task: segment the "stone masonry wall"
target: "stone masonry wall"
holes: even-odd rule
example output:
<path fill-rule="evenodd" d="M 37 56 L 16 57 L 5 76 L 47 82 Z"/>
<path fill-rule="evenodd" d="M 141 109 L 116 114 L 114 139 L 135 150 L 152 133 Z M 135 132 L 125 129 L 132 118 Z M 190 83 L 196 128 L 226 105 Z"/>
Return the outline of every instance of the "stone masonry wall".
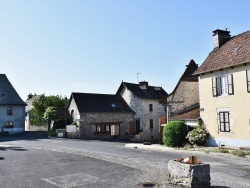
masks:
<path fill-rule="evenodd" d="M 136 120 L 140 120 L 140 128 L 143 130 L 142 141 L 147 141 L 158 140 L 159 138 L 159 120 L 160 116 L 166 116 L 165 107 L 158 102 L 158 100 L 148 99 L 142 99 L 137 97 L 125 87 L 123 87 L 122 92 L 121 90 L 120 94 L 131 108 L 136 112 L 134 116 L 135 121 Z M 150 119 L 153 119 L 153 129 L 150 129 Z M 153 104 L 153 111 L 149 111 L 149 104 Z"/>
<path fill-rule="evenodd" d="M 198 82 L 193 82 L 181 81 L 181 82 L 175 92 L 170 95 L 167 99 L 168 107 L 169 105 L 171 113 L 174 113 L 184 109 L 195 104 L 199 103 L 199 89 Z"/>
<path fill-rule="evenodd" d="M 103 138 L 111 138 L 111 135 L 100 135 L 102 134 L 95 135 L 96 129 L 95 123 L 104 123 L 109 122 L 111 125 L 113 121 L 114 122 L 120 122 L 120 139 L 124 139 L 128 138 L 130 121 L 133 121 L 133 113 L 81 113 L 80 116 L 81 119 L 83 119 L 83 121 L 80 121 L 80 132 L 81 138 L 89 138 L 91 139 L 96 138 L 94 139 Z"/>

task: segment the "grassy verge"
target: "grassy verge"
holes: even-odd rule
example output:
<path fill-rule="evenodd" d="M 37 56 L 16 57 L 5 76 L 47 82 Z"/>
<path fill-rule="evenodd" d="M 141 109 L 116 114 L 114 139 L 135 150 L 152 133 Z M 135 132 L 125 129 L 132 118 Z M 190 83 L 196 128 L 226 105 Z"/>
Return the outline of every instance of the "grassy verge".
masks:
<path fill-rule="evenodd" d="M 219 148 L 212 148 L 208 149 L 203 147 L 185 147 L 187 148 L 183 147 L 185 148 L 179 148 L 177 149 L 182 149 L 192 151 L 204 151 L 206 153 L 228 153 L 241 157 L 245 157 L 246 155 L 250 155 L 250 150 L 236 149 Z"/>

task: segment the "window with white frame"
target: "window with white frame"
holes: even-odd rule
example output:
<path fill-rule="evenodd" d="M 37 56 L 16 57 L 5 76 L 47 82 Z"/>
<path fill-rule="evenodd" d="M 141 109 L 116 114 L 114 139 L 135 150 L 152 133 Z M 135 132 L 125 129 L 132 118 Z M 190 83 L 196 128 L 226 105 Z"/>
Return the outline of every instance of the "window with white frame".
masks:
<path fill-rule="evenodd" d="M 230 126 L 230 113 L 227 111 L 222 111 L 218 113 L 219 123 L 219 131 L 222 132 L 229 132 L 231 131 Z"/>
<path fill-rule="evenodd" d="M 212 78 L 212 87 L 213 97 L 220 96 L 233 95 L 234 93 L 233 79 L 233 75 L 231 74 L 223 74 L 225 75 L 220 75 Z"/>

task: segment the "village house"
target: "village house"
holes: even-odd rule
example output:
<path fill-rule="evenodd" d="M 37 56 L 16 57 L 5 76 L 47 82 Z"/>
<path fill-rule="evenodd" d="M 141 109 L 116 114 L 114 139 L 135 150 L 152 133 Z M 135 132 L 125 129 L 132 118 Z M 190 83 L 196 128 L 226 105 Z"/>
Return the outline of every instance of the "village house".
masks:
<path fill-rule="evenodd" d="M 163 98 L 160 102 L 162 104 L 167 108 L 167 122 L 175 120 L 180 120 L 185 122 L 189 127 L 191 129 L 196 126 L 197 126 L 197 120 L 198 120 L 200 116 L 199 99 L 198 76 L 196 75 L 191 75 L 197 70 L 198 66 L 194 61 L 195 60 L 191 60 L 187 66 L 186 64 L 186 68 L 184 72 L 180 78 L 176 86 L 172 92 L 167 96 Z"/>
<path fill-rule="evenodd" d="M 126 102 L 135 112 L 134 119 L 135 119 L 134 124 L 134 135 L 138 135 L 137 140 L 140 141 L 148 141 L 159 140 L 160 136 L 159 135 L 159 121 L 160 117 L 165 116 L 166 111 L 163 105 L 159 103 L 159 99 L 160 100 L 167 95 L 166 91 L 161 87 L 153 86 L 149 86 L 147 81 L 143 81 L 138 84 L 122 82 L 117 92 L 118 95 L 121 95 Z"/>
<path fill-rule="evenodd" d="M 0 131 L 7 131 L 10 133 L 14 133 L 21 132 L 25 131 L 25 108 L 26 104 L 20 97 L 10 82 L 5 74 L 0 74 L 0 126 L 1 130 Z"/>
<path fill-rule="evenodd" d="M 214 47 L 213 49 L 203 63 L 194 74 L 199 76 L 200 113 L 202 119 L 205 127 L 209 130 L 211 137 L 209 144 L 215 146 L 250 146 L 250 86 L 250 31 L 245 32 L 235 36 L 231 37 L 230 31 L 216 29 L 218 30 L 213 31 L 213 39 Z"/>
<path fill-rule="evenodd" d="M 25 108 L 25 130 L 30 130 L 32 125 L 31 124 L 31 119 L 34 117 L 31 111 L 33 108 L 33 102 L 41 96 L 42 95 L 40 95 L 29 93 L 25 102 L 26 102 L 27 106 Z M 32 128 L 34 128 L 33 126 Z"/>
<path fill-rule="evenodd" d="M 68 109 L 71 116 L 73 120 L 77 122 L 78 134 L 80 138 L 93 139 L 110 139 L 114 138 L 121 139 L 128 139 L 130 131 L 130 122 L 134 120 L 134 112 L 126 103 L 123 98 L 119 95 L 96 94 L 86 93 L 72 93 L 68 105 Z"/>

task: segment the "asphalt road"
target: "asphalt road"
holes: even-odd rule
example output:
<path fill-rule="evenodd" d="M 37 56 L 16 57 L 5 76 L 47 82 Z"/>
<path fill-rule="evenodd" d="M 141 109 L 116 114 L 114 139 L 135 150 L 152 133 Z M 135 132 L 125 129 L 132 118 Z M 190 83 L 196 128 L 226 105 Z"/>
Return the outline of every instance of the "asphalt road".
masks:
<path fill-rule="evenodd" d="M 26 132 L 26 133 L 4 137 L 0 137 L 0 187 L 91 187 L 139 187 L 139 185 L 148 182 L 157 184 L 161 187 L 174 187 L 168 184 L 167 179 L 167 164 L 170 159 L 174 159 L 181 156 L 186 157 L 194 154 L 193 152 L 181 151 L 155 151 L 135 149 L 123 147 L 127 143 L 119 142 L 113 142 L 88 140 L 49 138 L 42 132 Z M 211 168 L 211 181 L 212 187 L 234 187 L 238 188 L 243 187 L 250 187 L 250 162 L 249 158 L 240 158 L 224 154 L 215 155 L 202 152 L 195 152 L 199 159 L 206 163 L 209 163 Z"/>

